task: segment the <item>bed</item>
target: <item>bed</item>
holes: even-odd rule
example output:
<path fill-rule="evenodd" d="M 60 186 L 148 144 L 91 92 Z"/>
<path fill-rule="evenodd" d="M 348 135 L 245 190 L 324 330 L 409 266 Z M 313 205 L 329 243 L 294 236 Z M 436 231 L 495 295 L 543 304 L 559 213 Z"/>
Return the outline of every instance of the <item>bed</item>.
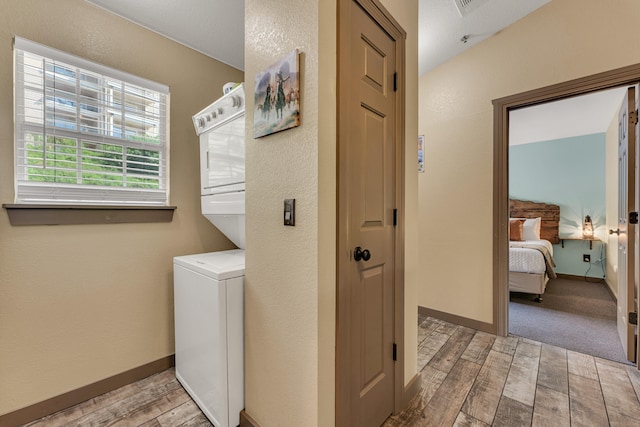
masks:
<path fill-rule="evenodd" d="M 535 300 L 541 302 L 547 284 L 550 279 L 556 278 L 552 244 L 559 243 L 559 226 L 560 210 L 558 205 L 518 200 L 511 199 L 510 203 L 509 240 L 510 245 L 509 254 L 509 291 L 527 293 L 536 295 Z"/>

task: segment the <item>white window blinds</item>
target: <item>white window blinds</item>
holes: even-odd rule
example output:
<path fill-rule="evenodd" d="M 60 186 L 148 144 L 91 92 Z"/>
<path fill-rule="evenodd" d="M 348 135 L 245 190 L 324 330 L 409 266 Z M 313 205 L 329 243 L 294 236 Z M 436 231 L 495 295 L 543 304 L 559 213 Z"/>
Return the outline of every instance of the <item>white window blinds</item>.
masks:
<path fill-rule="evenodd" d="M 168 205 L 168 87 L 20 38 L 14 40 L 15 162 L 16 203 L 120 205 Z"/>

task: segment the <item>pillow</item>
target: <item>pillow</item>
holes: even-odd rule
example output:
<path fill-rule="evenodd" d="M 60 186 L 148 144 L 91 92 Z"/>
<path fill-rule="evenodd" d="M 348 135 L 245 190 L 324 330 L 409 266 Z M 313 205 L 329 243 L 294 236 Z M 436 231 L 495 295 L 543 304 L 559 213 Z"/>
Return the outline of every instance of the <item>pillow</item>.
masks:
<path fill-rule="evenodd" d="M 509 241 L 523 241 L 523 229 L 525 220 L 521 219 L 511 219 L 509 223 Z"/>
<path fill-rule="evenodd" d="M 526 219 L 523 225 L 523 240 L 540 240 L 541 218 L 540 217 L 532 219 Z"/>
<path fill-rule="evenodd" d="M 522 240 L 540 240 L 541 218 L 540 217 L 536 218 L 530 218 L 532 219 L 524 218 L 510 218 L 524 221 L 523 228 L 522 236 Z"/>

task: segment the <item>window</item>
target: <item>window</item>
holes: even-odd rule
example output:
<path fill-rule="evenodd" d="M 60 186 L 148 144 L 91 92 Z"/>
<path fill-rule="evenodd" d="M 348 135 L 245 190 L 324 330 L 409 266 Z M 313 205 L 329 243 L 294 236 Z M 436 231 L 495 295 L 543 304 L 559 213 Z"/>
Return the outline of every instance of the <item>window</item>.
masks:
<path fill-rule="evenodd" d="M 166 86 L 130 75 L 21 38 L 16 37 L 14 46 L 15 84 L 15 171 L 16 203 L 29 204 L 130 205 L 153 206 L 166 206 L 168 202 L 168 90 Z"/>

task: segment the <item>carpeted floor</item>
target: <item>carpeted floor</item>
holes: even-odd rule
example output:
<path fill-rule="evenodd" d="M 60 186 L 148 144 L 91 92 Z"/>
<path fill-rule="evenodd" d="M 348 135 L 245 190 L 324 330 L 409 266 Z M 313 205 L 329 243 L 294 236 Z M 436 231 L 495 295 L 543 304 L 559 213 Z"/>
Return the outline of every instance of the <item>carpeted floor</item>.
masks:
<path fill-rule="evenodd" d="M 511 292 L 509 311 L 509 333 L 515 335 L 618 362 L 627 363 L 617 332 L 616 319 L 616 304 L 608 292 L 604 283 L 594 283 L 565 279 L 557 279 L 549 281 L 541 303 L 533 302 L 533 295 Z"/>

